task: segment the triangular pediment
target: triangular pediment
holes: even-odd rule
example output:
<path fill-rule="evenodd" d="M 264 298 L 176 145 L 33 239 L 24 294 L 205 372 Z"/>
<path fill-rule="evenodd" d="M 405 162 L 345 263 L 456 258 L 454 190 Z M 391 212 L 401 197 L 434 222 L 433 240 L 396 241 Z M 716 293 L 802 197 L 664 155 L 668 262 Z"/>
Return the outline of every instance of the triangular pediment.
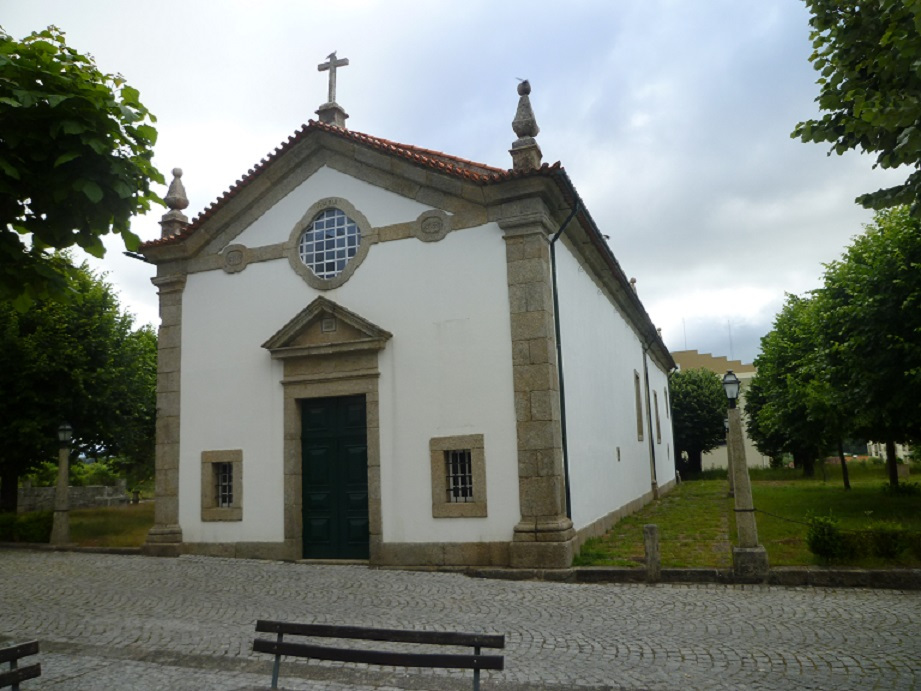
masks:
<path fill-rule="evenodd" d="M 507 171 L 443 154 L 311 121 L 252 168 L 178 233 L 142 244 L 141 253 L 154 263 L 216 255 L 239 234 L 299 185 L 324 166 L 449 214 L 470 213 L 482 204 L 482 185 L 501 180 Z"/>
<path fill-rule="evenodd" d="M 355 313 L 322 296 L 317 298 L 265 342 L 262 346 L 271 352 L 273 358 L 313 356 L 383 349 L 392 334 Z"/>

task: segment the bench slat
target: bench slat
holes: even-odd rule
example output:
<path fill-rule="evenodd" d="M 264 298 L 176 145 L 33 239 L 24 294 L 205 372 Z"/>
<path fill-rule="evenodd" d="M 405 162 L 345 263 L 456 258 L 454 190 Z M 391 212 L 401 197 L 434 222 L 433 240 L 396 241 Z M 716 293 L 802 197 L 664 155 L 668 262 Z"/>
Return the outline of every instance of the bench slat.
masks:
<path fill-rule="evenodd" d="M 277 633 L 307 636 L 396 642 L 493 648 L 505 648 L 505 635 L 483 634 L 472 634 L 456 632 L 414 631 L 314 624 L 302 624 L 259 619 L 256 624 L 256 632 Z"/>
<path fill-rule="evenodd" d="M 31 641 L 25 643 L 0 649 L 0 663 L 7 662 L 31 655 L 39 653 L 39 646 L 38 641 Z"/>
<path fill-rule="evenodd" d="M 387 666 L 495 670 L 504 670 L 504 660 L 503 656 L 442 654 L 422 654 L 385 651 L 334 648 L 307 644 L 270 641 L 256 638 L 252 648 L 256 652 L 311 658 L 320 660 L 363 663 Z"/>
<path fill-rule="evenodd" d="M 0 688 L 7 687 L 29 679 L 38 678 L 41 674 L 41 667 L 39 663 L 4 672 L 0 672 Z"/>

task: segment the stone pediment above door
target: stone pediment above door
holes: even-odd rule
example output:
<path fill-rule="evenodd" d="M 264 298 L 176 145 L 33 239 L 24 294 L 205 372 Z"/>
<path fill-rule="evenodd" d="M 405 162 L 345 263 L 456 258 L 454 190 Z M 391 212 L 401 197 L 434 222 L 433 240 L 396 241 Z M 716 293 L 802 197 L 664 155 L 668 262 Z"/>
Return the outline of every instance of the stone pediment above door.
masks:
<path fill-rule="evenodd" d="M 262 347 L 270 351 L 272 357 L 280 359 L 353 353 L 382 350 L 392 334 L 351 311 L 322 296 L 317 298 L 265 342 Z"/>

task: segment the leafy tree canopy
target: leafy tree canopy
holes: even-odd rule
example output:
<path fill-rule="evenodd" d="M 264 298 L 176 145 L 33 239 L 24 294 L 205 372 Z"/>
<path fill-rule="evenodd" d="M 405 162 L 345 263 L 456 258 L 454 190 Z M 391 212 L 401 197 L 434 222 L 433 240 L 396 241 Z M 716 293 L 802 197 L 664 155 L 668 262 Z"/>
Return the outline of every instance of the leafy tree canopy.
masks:
<path fill-rule="evenodd" d="M 810 59 L 820 76 L 820 94 L 816 100 L 824 114 L 819 118 L 799 123 L 791 134 L 805 142 L 829 142 L 838 155 L 853 149 L 876 155 L 875 167 L 890 168 L 907 165 L 913 169 L 904 184 L 860 196 L 856 201 L 868 208 L 879 209 L 900 205 L 911 205 L 913 215 L 921 216 L 921 52 L 921 4 L 916 0 L 877 0 L 873 3 L 854 0 L 804 0 L 812 15 L 810 22 L 814 51 Z"/>
<path fill-rule="evenodd" d="M 11 300 L 22 310 L 38 297 L 66 295 L 69 264 L 51 261 L 47 250 L 78 246 L 97 257 L 104 256 L 101 236 L 113 232 L 121 235 L 129 251 L 136 248 L 140 241 L 129 229 L 131 216 L 149 210 L 152 202 L 161 203 L 150 187 L 152 182 L 164 183 L 163 177 L 152 164 L 152 148 L 156 140 L 155 118 L 140 101 L 138 91 L 127 85 L 123 76 L 101 73 L 93 59 L 66 46 L 64 32 L 52 26 L 17 42 L 0 28 L 0 263 L 0 300 Z"/>
<path fill-rule="evenodd" d="M 801 459 L 808 474 L 811 460 L 834 446 L 843 454 L 843 439 L 856 434 L 892 445 L 897 442 L 916 442 L 921 436 L 921 220 L 903 206 L 877 212 L 875 219 L 847 250 L 841 260 L 827 264 L 823 286 L 806 297 L 789 296 L 770 333 L 762 339 L 762 351 L 755 363 L 759 370 L 752 384 L 748 406 L 750 435 L 764 452 L 786 451 Z M 898 484 L 894 449 L 888 453 L 890 484 Z"/>
<path fill-rule="evenodd" d="M 24 311 L 16 310 L 9 301 L 0 301 L 0 423 L 0 510 L 15 509 L 17 480 L 41 462 L 57 457 L 57 426 L 66 420 L 74 427 L 73 452 L 93 456 L 100 453 L 128 455 L 133 465 L 152 469 L 155 429 L 156 385 L 156 337 L 150 327 L 132 331 L 132 316 L 122 312 L 111 287 L 92 273 L 85 265 L 73 268 L 67 285 L 73 296 L 69 301 L 40 300 Z M 49 261 L 63 263 L 67 258 L 56 256 Z"/>
<path fill-rule="evenodd" d="M 846 396 L 858 429 L 873 439 L 897 442 L 916 441 L 921 435 L 921 219 L 912 217 L 905 207 L 878 212 L 864 234 L 856 238 L 841 260 L 827 266 L 822 294 L 823 306 L 822 335 L 828 346 L 830 370 L 834 386 Z"/>
<path fill-rule="evenodd" d="M 755 361 L 757 369 L 747 400 L 748 428 L 750 436 L 760 449 L 774 456 L 779 451 L 793 454 L 795 462 L 803 467 L 807 475 L 812 475 L 814 461 L 829 444 L 830 424 L 829 407 L 836 402 L 826 381 L 823 351 L 818 332 L 818 314 L 814 298 L 788 295 L 785 305 L 775 320 L 773 329 L 761 341 L 761 352 Z"/>
<path fill-rule="evenodd" d="M 720 377 L 712 371 L 701 368 L 684 370 L 673 373 L 670 377 L 671 402 L 676 454 L 687 453 L 688 463 L 683 472 L 701 472 L 701 455 L 725 441 L 726 432 L 724 423 L 727 407 L 727 401 Z"/>

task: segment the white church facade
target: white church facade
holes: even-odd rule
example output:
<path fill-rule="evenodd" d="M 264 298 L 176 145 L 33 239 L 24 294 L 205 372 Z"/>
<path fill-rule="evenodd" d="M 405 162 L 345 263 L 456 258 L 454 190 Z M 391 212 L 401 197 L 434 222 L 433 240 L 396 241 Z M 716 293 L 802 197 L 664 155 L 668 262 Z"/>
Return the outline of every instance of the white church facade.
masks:
<path fill-rule="evenodd" d="M 526 86 L 521 87 L 511 170 L 496 168 L 350 131 L 333 92 L 318 115 L 190 223 L 181 212 L 188 204 L 176 170 L 161 238 L 141 245 L 146 260 L 156 264 L 161 318 L 159 346 L 156 517 L 145 550 L 157 554 L 193 553 L 262 558 L 366 560 L 371 564 L 443 567 L 480 566 L 567 568 L 581 543 L 669 488 L 675 479 L 667 375 L 675 363 L 563 168 L 542 164 Z"/>

